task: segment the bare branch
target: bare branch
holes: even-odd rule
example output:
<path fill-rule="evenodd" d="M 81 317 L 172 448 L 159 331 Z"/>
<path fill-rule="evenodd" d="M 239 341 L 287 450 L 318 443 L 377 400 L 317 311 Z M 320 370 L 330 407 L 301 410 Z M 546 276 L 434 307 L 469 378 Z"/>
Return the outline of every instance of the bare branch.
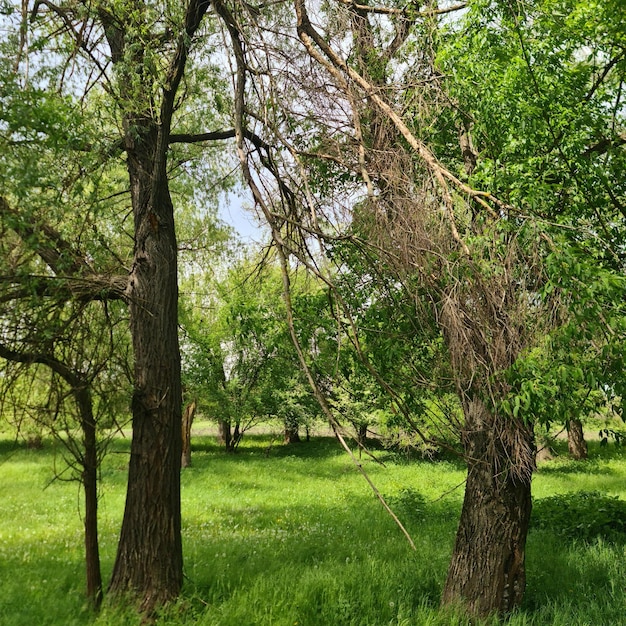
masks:
<path fill-rule="evenodd" d="M 626 50 L 622 50 L 621 53 L 612 58 L 605 66 L 602 71 L 598 76 L 584 98 L 585 102 L 589 101 L 604 81 L 604 80 L 614 66 L 622 60 L 626 55 Z"/>
<path fill-rule="evenodd" d="M 412 4 L 400 9 L 380 6 L 371 6 L 357 3 L 353 0 L 336 0 L 340 3 L 368 13 L 384 15 L 393 15 L 400 16 L 413 21 L 417 18 L 430 17 L 430 16 L 446 14 L 464 9 L 469 5 L 464 2 L 448 7 L 418 11 L 413 10 Z"/>
<path fill-rule="evenodd" d="M 277 241 L 277 247 L 283 280 L 283 296 L 285 301 L 288 325 L 292 341 L 296 349 L 300 363 L 316 398 L 325 416 L 329 421 L 337 438 L 382 505 L 404 535 L 413 550 L 417 550 L 412 538 L 402 523 L 389 506 L 378 489 L 372 481 L 360 462 L 356 458 L 347 444 L 341 432 L 341 428 L 328 404 L 326 398 L 309 367 L 295 328 L 291 298 L 289 271 L 286 256 L 283 248 Z"/>
<path fill-rule="evenodd" d="M 26 364 L 42 364 L 50 367 L 53 371 L 61 376 L 67 383 L 73 387 L 78 387 L 83 385 L 84 383 L 75 371 L 74 371 L 63 362 L 50 355 L 43 353 L 37 353 L 23 352 L 11 349 L 5 345 L 0 343 L 0 357 L 10 361 Z"/>

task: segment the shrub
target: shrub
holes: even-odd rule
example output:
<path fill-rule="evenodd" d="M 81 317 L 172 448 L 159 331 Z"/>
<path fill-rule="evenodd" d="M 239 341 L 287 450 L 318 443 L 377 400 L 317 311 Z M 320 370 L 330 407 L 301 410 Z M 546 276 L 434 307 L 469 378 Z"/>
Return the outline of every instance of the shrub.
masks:
<path fill-rule="evenodd" d="M 580 491 L 543 498 L 534 502 L 531 524 L 531 528 L 550 530 L 555 533 L 568 538 L 589 541 L 599 537 L 613 541 L 626 542 L 626 501 L 622 501 L 618 497 L 606 495 L 596 491 Z"/>

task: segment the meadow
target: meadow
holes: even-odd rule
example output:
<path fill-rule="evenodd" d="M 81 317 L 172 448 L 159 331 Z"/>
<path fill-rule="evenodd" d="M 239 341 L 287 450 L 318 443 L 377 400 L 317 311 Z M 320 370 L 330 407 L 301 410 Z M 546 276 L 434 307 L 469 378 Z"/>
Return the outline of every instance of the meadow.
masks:
<path fill-rule="evenodd" d="M 466 625 L 477 623 L 452 610 L 440 610 L 439 603 L 463 495 L 464 466 L 453 459 L 433 462 L 410 458 L 404 453 L 376 450 L 381 465 L 363 457 L 363 465 L 413 537 L 417 550 L 413 551 L 338 444 L 331 437 L 313 437 L 310 442 L 287 446 L 270 433 L 246 436 L 236 454 L 225 454 L 207 431 L 194 437 L 192 465 L 182 473 L 183 530 L 186 581 L 182 597 L 157 617 L 158 625 L 266 626 Z M 486 620 L 484 624 L 591 626 L 626 624 L 626 553 L 620 508 L 626 497 L 626 449 L 592 443 L 588 462 L 572 462 L 562 456 L 541 464 L 534 481 L 534 499 L 543 518 L 534 517 L 527 550 L 527 592 L 522 609 L 507 618 Z M 59 450 L 48 440 L 40 451 L 28 449 L 6 436 L 0 442 L 0 623 L 4 626 L 117 626 L 141 624 L 141 618 L 129 610 L 106 605 L 98 615 L 90 611 L 84 600 L 81 494 L 76 483 L 51 479 L 63 466 Z M 123 509 L 129 441 L 117 439 L 102 466 L 100 513 L 101 558 L 105 581 L 111 572 Z M 596 491 L 619 497 L 617 509 L 597 504 L 604 501 L 572 494 Z"/>

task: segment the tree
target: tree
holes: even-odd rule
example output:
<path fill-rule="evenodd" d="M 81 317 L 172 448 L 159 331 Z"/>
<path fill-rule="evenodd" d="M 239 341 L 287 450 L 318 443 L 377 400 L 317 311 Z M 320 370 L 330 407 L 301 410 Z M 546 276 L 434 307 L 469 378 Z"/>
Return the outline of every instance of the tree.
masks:
<path fill-rule="evenodd" d="M 88 599 L 97 607 L 102 596 L 98 541 L 98 469 L 107 441 L 101 431 L 116 424 L 110 400 L 128 386 L 125 376 L 128 354 L 120 322 L 125 321 L 124 308 L 119 305 L 126 286 L 123 264 L 118 255 L 114 241 L 103 247 L 95 219 L 100 210 L 93 204 L 93 190 L 108 187 L 100 177 L 101 163 L 80 151 L 65 151 L 60 147 L 69 137 L 74 144 L 91 141 L 93 126 L 76 110 L 73 100 L 28 84 L 21 85 L 16 70 L 1 66 L 0 82 L 4 98 L 0 112 L 3 174 L 0 178 L 0 302 L 1 308 L 0 357 L 4 360 L 0 386 L 3 402 L 31 414 L 38 426 L 50 432 L 62 445 L 72 478 L 81 482 L 85 498 L 85 545 Z M 63 213 L 71 207 L 80 209 L 82 223 Z M 91 187 L 81 185 L 80 180 L 87 170 L 93 174 Z M 30 391 L 41 389 L 41 402 Z"/>
<path fill-rule="evenodd" d="M 624 118 L 621 103 L 626 68 L 624 60 L 624 28 L 613 20 L 616 7 L 609 3 L 594 13 L 583 3 L 567 1 L 556 12 L 540 1 L 515 8 L 490 2 L 469 11 L 463 37 L 455 32 L 441 58 L 444 73 L 454 68 L 454 79 L 450 81 L 459 112 L 478 144 L 473 176 L 479 185 L 486 185 L 540 222 L 550 222 L 551 250 L 545 264 L 549 279 L 543 292 L 560 293 L 558 329 L 552 333 L 540 367 L 535 354 L 529 354 L 526 366 L 521 362 L 511 381 L 521 405 L 529 407 L 536 419 L 547 424 L 558 420 L 567 426 L 571 453 L 579 458 L 587 455 L 579 416 L 593 409 L 596 396 L 620 394 L 622 362 L 620 356 L 624 340 L 621 280 L 625 263 L 621 249 L 624 229 L 624 182 L 618 171 L 624 164 Z M 497 19 L 501 25 L 498 29 L 488 20 Z M 523 379 L 513 379 L 524 369 Z"/>
<path fill-rule="evenodd" d="M 619 31 L 606 13 L 612 36 L 608 41 L 582 29 L 597 45 L 594 59 L 609 59 L 601 72 L 575 58 L 582 51 L 580 35 L 547 28 L 541 41 L 534 38 L 535 30 L 551 23 L 552 10 L 538 2 L 527 14 L 500 3 L 478 3 L 465 19 L 449 20 L 449 37 L 437 20 L 466 5 L 424 9 L 338 4 L 316 13 L 315 24 L 302 1 L 295 1 L 296 27 L 303 49 L 288 52 L 306 71 L 272 74 L 274 58 L 284 58 L 283 42 L 256 39 L 254 54 L 246 53 L 253 38 L 244 12 L 225 14 L 238 71 L 236 102 L 238 147 L 244 174 L 267 219 L 282 260 L 286 291 L 294 256 L 331 286 L 335 279 L 309 247 L 314 234 L 327 249 L 349 238 L 371 263 L 371 275 L 383 275 L 402 286 L 419 326 L 433 325 L 442 340 L 448 367 L 465 418 L 458 424 L 468 470 L 465 499 L 443 598 L 444 603 L 461 603 L 477 615 L 510 610 L 521 603 L 525 585 L 525 545 L 531 509 L 530 485 L 535 462 L 534 415 L 513 374 L 541 339 L 565 322 L 554 311 L 571 308 L 570 291 L 545 288 L 555 279 L 549 258 L 573 242 L 559 235 L 563 229 L 584 234 L 585 243 L 598 242 L 596 234 L 585 230 L 579 203 L 564 205 L 566 175 L 575 177 L 580 190 L 597 182 L 604 191 L 597 204 L 620 222 L 621 203 L 606 180 L 620 159 L 612 157 L 587 169 L 575 169 L 571 158 L 557 159 L 557 168 L 550 168 L 549 158 L 575 150 L 582 163 L 592 145 L 589 131 L 616 124 L 622 80 L 605 80 L 613 68 L 622 67 Z M 360 341 L 360 329 L 336 289 L 342 326 L 373 374 L 402 407 L 402 397 L 380 376 Z M 264 144 L 245 140 L 246 112 L 261 110 L 265 125 Z M 496 41 L 493 58 L 451 55 L 455 43 L 486 50 Z M 517 115 L 494 126 L 487 112 L 505 101 Z M 570 105 L 558 111 L 556 129 L 540 105 L 550 98 Z M 275 12 L 265 16 L 273 33 L 292 27 L 288 16 Z M 560 132 L 575 125 L 580 110 L 594 114 L 581 133 Z M 563 99 L 553 87 L 555 71 L 576 98 Z M 529 62 L 536 58 L 546 60 L 540 90 Z M 556 198 L 550 185 L 541 185 L 548 173 L 562 186 Z M 323 406 L 326 400 L 309 366 L 309 378 Z M 498 78 L 505 63 L 516 89 Z M 613 132 L 604 143 L 615 148 L 620 133 Z M 622 339 L 618 311 L 611 331 Z M 565 221 L 554 224 L 549 216 L 565 214 Z M 486 77 L 470 83 L 471 70 Z M 301 364 L 306 368 L 305 346 L 300 345 Z M 579 5 L 567 6 L 574 16 L 581 14 Z M 340 273 L 345 259 L 335 258 Z M 608 226 L 592 220 L 595 229 Z M 538 173 L 538 162 L 549 167 Z M 253 77 L 270 75 L 266 82 Z"/>
<path fill-rule="evenodd" d="M 41 122 L 34 130 L 34 142 L 41 144 L 55 143 L 64 159 L 80 153 L 110 165 L 111 171 L 121 155 L 125 158 L 126 182 L 114 189 L 108 199 L 131 197 L 132 228 L 128 234 L 134 250 L 123 292 L 128 303 L 134 356 L 133 437 L 126 508 L 110 588 L 113 593 L 136 596 L 142 609 L 148 610 L 178 594 L 182 583 L 182 552 L 180 532 L 181 392 L 177 318 L 177 244 L 172 193 L 178 186 L 169 184 L 174 165 L 180 168 L 195 155 L 192 147 L 169 148 L 174 144 L 204 142 L 232 137 L 232 131 L 172 134 L 174 116 L 189 95 L 198 93 L 198 85 L 219 84 L 219 73 L 214 66 L 196 67 L 193 75 L 198 81 L 184 80 L 191 47 L 208 33 L 199 29 L 210 3 L 193 0 L 180 7 L 133 2 L 106 2 L 90 7 L 77 2 L 57 4 L 45 0 L 35 2 L 31 11 L 7 9 L 20 22 L 8 44 L 16 83 L 37 85 L 35 115 Z M 58 93 L 74 112 L 85 110 L 92 114 L 94 133 L 88 140 L 64 131 L 64 125 L 49 126 L 43 118 L 55 109 L 44 107 L 52 93 Z M 179 131 L 207 131 L 200 123 L 213 123 L 224 103 L 216 103 L 216 108 L 190 111 Z M 127 223 L 123 215 L 116 224 L 110 222 L 99 231 L 104 244 Z M 68 178 L 65 188 L 92 192 L 92 178 Z M 81 213 L 64 215 L 66 227 L 77 226 L 73 233 L 81 233 Z M 25 190 L 33 182 L 16 174 Z M 198 193 L 195 200 L 200 201 L 208 194 Z M 106 197 L 96 198 L 103 206 Z M 177 160 L 168 161 L 174 151 Z"/>
<path fill-rule="evenodd" d="M 0 340 L 0 358 L 6 360 L 2 378 L 2 404 L 12 403 L 23 409 L 33 403 L 32 393 L 12 389 L 22 380 L 31 380 L 26 389 L 32 389 L 36 381 L 42 382 L 41 368 L 47 368 L 45 401 L 34 406 L 35 420 L 64 446 L 69 467 L 74 470 L 73 478 L 81 482 L 85 497 L 84 533 L 87 577 L 87 597 L 97 607 L 103 597 L 98 541 L 98 472 L 101 458 L 106 448 L 106 440 L 99 435 L 98 428 L 112 428 L 116 417 L 107 413 L 111 406 L 108 396 L 115 396 L 123 382 L 126 363 L 125 336 L 118 328 L 123 316 L 117 304 L 107 301 L 122 297 L 116 280 L 95 275 L 81 256 L 57 231 L 44 221 L 10 207 L 5 198 L 0 197 L 0 221 L 6 234 L 2 242 L 4 264 L 0 284 L 0 302 L 4 304 L 2 319 L 3 330 Z M 73 401 L 74 408 L 66 406 L 68 393 Z M 99 401 L 99 410 L 94 410 L 94 394 Z"/>
<path fill-rule="evenodd" d="M 223 280 L 205 285 L 203 298 L 186 299 L 183 315 L 185 357 L 183 361 L 184 378 L 190 397 L 199 398 L 199 410 L 217 421 L 222 442 L 228 451 L 234 451 L 246 430 L 261 421 L 279 419 L 284 428 L 286 443 L 292 443 L 300 425 L 307 423 L 316 412 L 315 402 L 300 372 L 285 322 L 280 275 L 271 259 L 262 259 L 257 262 L 244 257 L 230 268 Z M 300 296 L 304 300 L 310 295 L 303 281 Z M 319 319 L 308 317 L 304 324 L 319 324 Z"/>
<path fill-rule="evenodd" d="M 86 594 L 91 605 L 98 608 L 102 600 L 103 589 L 100 565 L 98 530 L 98 475 L 100 464 L 106 445 L 98 438 L 98 425 L 112 427 L 112 423 L 101 425 L 103 415 L 96 416 L 92 395 L 93 379 L 102 367 L 102 362 L 96 364 L 91 360 L 89 370 L 95 367 L 95 371 L 86 371 L 84 353 L 81 364 L 65 362 L 55 355 L 56 349 L 38 344 L 32 352 L 12 349 L 0 343 L 0 357 L 12 363 L 27 366 L 37 375 L 36 365 L 42 365 L 50 369 L 51 375 L 47 397 L 50 406 L 52 397 L 56 395 L 52 403 L 55 408 L 50 416 L 40 407 L 35 407 L 38 422 L 55 436 L 67 450 L 66 461 L 76 473 L 75 479 L 80 481 L 84 490 L 84 531 L 86 574 Z M 59 377 L 68 388 L 75 405 L 74 412 L 66 406 L 64 388 L 56 384 L 55 377 Z M 5 376 L 11 379 L 25 377 L 28 373 L 14 368 L 5 368 Z M 80 439 L 75 432 L 76 422 L 80 429 Z M 89 325 L 91 332 L 95 330 L 93 322 Z"/>
<path fill-rule="evenodd" d="M 134 223 L 134 258 L 128 285 L 134 357 L 133 434 L 126 506 L 110 588 L 111 592 L 137 594 L 144 609 L 148 610 L 178 595 L 182 585 L 182 555 L 180 507 L 181 419 L 182 398 L 177 323 L 178 292 L 177 281 L 177 243 L 167 169 L 167 155 L 177 94 L 184 72 L 190 45 L 209 4 L 191 0 L 182 16 L 156 16 L 156 21 L 138 4 L 101 6 L 96 17 L 105 34 L 110 51 L 110 59 L 117 73 L 118 104 L 121 114 L 123 147 L 126 153 Z M 159 50 L 173 50 L 161 58 L 167 69 L 159 75 L 152 74 L 147 62 Z M 165 42 L 160 43 L 165 20 L 174 26 L 172 31 L 165 30 Z"/>

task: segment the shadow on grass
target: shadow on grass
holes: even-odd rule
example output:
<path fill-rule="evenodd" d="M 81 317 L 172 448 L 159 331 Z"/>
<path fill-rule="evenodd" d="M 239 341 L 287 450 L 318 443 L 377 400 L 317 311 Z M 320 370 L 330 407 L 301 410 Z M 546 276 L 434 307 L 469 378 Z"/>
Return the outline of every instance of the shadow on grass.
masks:
<path fill-rule="evenodd" d="M 562 447 L 558 448 L 556 457 L 540 464 L 538 470 L 538 474 L 555 475 L 588 474 L 619 474 L 619 471 L 609 465 L 613 462 L 623 462 L 626 458 L 626 448 L 619 446 L 600 446 L 599 442 L 593 441 L 589 443 L 589 455 L 587 459 L 579 460 L 573 460 L 568 456 L 567 449 Z"/>
<path fill-rule="evenodd" d="M 28 441 L 23 438 L 10 437 L 12 438 L 0 438 L 0 459 L 4 460 L 5 458 L 17 453 L 25 451 L 32 453 L 36 453 L 50 450 L 54 444 L 49 440 Z"/>
<path fill-rule="evenodd" d="M 183 601 L 192 607 L 179 620 L 162 623 L 218 625 L 262 624 L 337 625 L 419 624 L 420 607 L 426 606 L 436 614 L 458 520 L 462 495 L 437 500 L 427 497 L 427 482 L 438 475 L 426 472 L 437 466 L 440 473 L 452 464 L 411 460 L 416 471 L 398 468 L 397 484 L 387 483 L 385 496 L 418 545 L 415 554 L 372 494 L 355 495 L 349 482 L 328 493 L 352 468 L 334 437 L 316 437 L 309 442 L 286 446 L 270 435 L 248 435 L 237 454 L 226 454 L 213 437 L 194 437 L 193 467 L 183 473 L 183 513 L 186 585 Z M 572 623 L 610 623 L 594 617 L 587 608 L 588 598 L 611 599 L 622 590 L 626 566 L 622 547 L 602 540 L 565 541 L 549 523 L 543 530 L 532 529 L 528 544 L 528 591 L 524 611 L 541 611 L 555 603 L 574 605 L 579 622 L 528 621 L 523 624 Z M 90 618 L 81 612 L 83 588 L 82 560 L 63 556 L 63 524 L 56 524 L 46 547 L 30 531 L 13 543 L 0 568 L 4 599 L 0 599 L 0 614 L 12 616 L 5 624 L 90 624 Z M 111 475 L 119 470 L 120 482 L 128 451 L 128 440 L 113 443 L 120 461 L 108 459 Z M 111 532 L 107 551 L 109 562 L 113 557 L 116 532 Z M 382 450 L 386 462 L 393 465 L 395 454 Z M 406 488 L 409 472 L 417 488 Z M 33 454 L 47 454 L 46 448 Z M 67 515 L 76 515 L 71 506 Z"/>
<path fill-rule="evenodd" d="M 276 493 L 311 480 L 323 481 L 320 488 L 325 489 L 328 481 L 335 482 L 345 475 L 358 475 L 359 469 L 333 437 L 321 437 L 297 444 L 277 444 L 267 451 L 265 435 L 250 441 L 236 453 L 227 453 L 209 438 L 208 442 L 196 441 L 192 444 L 192 466 L 183 470 L 183 482 L 191 484 L 194 476 L 206 473 L 218 474 L 222 487 L 239 491 L 261 489 L 257 477 L 273 471 L 273 485 L 263 487 Z M 441 477 L 449 471 L 456 472 L 460 470 L 464 473 L 465 468 L 459 463 L 453 464 L 448 461 L 433 461 L 417 460 L 409 464 L 396 462 L 396 454 L 383 450 L 375 454 L 375 459 L 363 454 L 360 459 L 355 453 L 356 460 L 376 483 L 376 477 L 382 474 L 391 477 L 397 471 L 401 473 L 412 473 L 415 467 L 417 481 L 420 476 L 428 474 L 431 468 Z M 456 484 L 463 482 L 461 477 Z"/>
<path fill-rule="evenodd" d="M 620 473 L 616 470 L 606 465 L 606 460 L 597 458 L 591 458 L 586 460 L 576 461 L 565 459 L 556 459 L 542 463 L 537 470 L 537 474 L 564 476 L 578 474 L 607 475 Z"/>
<path fill-rule="evenodd" d="M 626 571 L 623 545 L 598 539 L 586 542 L 573 540 L 565 540 L 549 530 L 531 530 L 528 541 L 527 552 L 527 592 L 523 608 L 533 611 L 548 605 L 569 604 L 577 608 L 575 612 L 580 615 L 581 623 L 605 623 L 601 619 L 595 621 L 589 613 L 589 604 L 596 601 L 600 604 L 624 604 L 622 586 Z"/>
<path fill-rule="evenodd" d="M 223 446 L 219 444 L 216 437 L 212 435 L 193 436 L 192 441 L 192 451 L 221 454 L 232 458 L 263 455 L 268 458 L 282 458 L 295 456 L 307 459 L 323 459 L 346 453 L 334 437 L 328 436 L 320 436 L 312 437 L 309 442 L 304 440 L 298 443 L 283 444 L 282 435 L 262 434 L 246 434 L 234 452 L 227 452 Z"/>
<path fill-rule="evenodd" d="M 274 436 L 266 434 L 248 434 L 234 452 L 227 452 L 214 436 L 194 436 L 192 440 L 192 460 L 194 452 L 218 456 L 238 462 L 249 458 L 323 460 L 346 456 L 346 451 L 334 436 L 316 436 L 307 441 L 290 444 L 284 444 L 281 436 Z M 433 459 L 424 458 L 420 453 L 387 448 L 378 439 L 370 439 L 365 450 L 360 450 L 355 441 L 349 440 L 348 444 L 354 456 L 365 462 L 400 465 L 410 465 L 418 463 L 433 463 L 446 462 L 451 468 L 465 470 L 465 465 L 462 459 L 452 454 Z"/>

